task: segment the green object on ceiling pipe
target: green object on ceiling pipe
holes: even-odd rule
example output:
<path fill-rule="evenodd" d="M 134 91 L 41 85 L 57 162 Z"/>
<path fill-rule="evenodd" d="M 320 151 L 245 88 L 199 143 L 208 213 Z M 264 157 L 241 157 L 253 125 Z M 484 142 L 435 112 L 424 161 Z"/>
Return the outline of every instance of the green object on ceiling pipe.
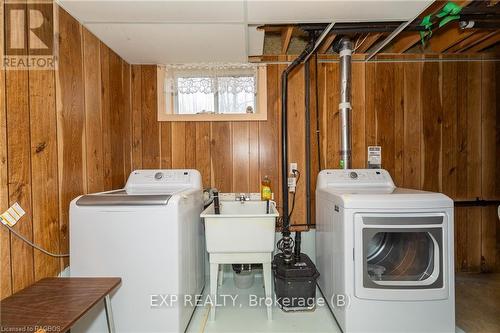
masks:
<path fill-rule="evenodd" d="M 436 14 L 431 14 L 424 17 L 419 25 L 424 27 L 426 31 L 420 31 L 420 35 L 421 41 L 423 46 L 425 46 L 425 41 L 431 38 L 432 34 L 432 28 L 434 24 L 433 19 L 437 20 L 440 19 L 439 22 L 438 27 L 441 28 L 450 22 L 454 21 L 459 19 L 462 8 L 453 2 L 447 2 L 440 11 Z"/>

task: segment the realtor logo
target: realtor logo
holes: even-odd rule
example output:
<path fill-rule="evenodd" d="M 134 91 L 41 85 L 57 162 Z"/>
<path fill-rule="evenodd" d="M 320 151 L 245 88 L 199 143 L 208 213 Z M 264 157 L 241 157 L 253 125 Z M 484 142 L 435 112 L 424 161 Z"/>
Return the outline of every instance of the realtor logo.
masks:
<path fill-rule="evenodd" d="M 52 1 L 42 1 L 23 3 L 16 1 L 6 1 L 3 6 L 4 20 L 4 51 L 2 64 L 5 70 L 20 70 L 35 69 L 46 70 L 55 68 L 54 43 L 54 20 L 53 5 Z"/>

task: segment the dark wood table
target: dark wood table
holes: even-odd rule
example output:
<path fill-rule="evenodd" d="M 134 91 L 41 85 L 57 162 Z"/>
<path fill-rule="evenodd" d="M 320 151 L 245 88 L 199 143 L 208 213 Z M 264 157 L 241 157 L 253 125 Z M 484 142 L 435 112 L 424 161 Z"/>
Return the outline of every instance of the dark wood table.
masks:
<path fill-rule="evenodd" d="M 1 332 L 44 332 L 66 332 L 88 311 L 100 301 L 104 300 L 109 332 L 114 332 L 114 325 L 109 294 L 121 284 L 121 278 L 75 278 L 45 278 L 5 299 L 0 302 L 0 322 Z"/>

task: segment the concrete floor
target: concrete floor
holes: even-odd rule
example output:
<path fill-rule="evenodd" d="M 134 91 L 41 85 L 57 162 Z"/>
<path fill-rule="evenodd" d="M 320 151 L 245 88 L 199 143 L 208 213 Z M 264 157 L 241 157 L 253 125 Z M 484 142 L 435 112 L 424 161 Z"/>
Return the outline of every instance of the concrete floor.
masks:
<path fill-rule="evenodd" d="M 234 332 L 243 333 L 250 332 L 254 333 L 267 332 L 300 332 L 304 333 L 311 332 L 341 332 L 332 314 L 327 306 L 317 307 L 313 312 L 298 312 L 294 313 L 284 312 L 277 307 L 273 307 L 273 320 L 268 322 L 265 306 L 255 307 L 249 306 L 249 295 L 255 295 L 264 297 L 262 275 L 257 274 L 253 285 L 250 289 L 236 289 L 231 274 L 227 274 L 223 284 L 219 289 L 219 295 L 239 295 L 234 304 L 229 300 L 229 306 L 217 308 L 215 322 L 209 320 L 209 305 L 197 307 L 186 333 L 205 333 Z M 492 332 L 500 332 L 500 298 L 484 303 L 490 310 L 482 309 L 479 305 L 479 311 L 471 311 L 473 304 L 467 305 L 466 299 L 477 299 L 475 295 L 474 286 L 479 287 L 485 283 L 490 284 L 485 281 L 477 285 L 476 279 L 459 276 L 457 280 L 457 325 L 465 329 L 456 328 L 456 333 Z M 500 294 L 500 287 L 492 283 L 492 287 L 496 286 L 496 295 Z M 203 294 L 208 295 L 208 282 Z M 484 294 L 492 293 L 490 289 L 484 289 Z M 500 274 L 497 274 L 497 282 L 500 283 Z M 317 289 L 317 297 L 322 295 Z M 469 290 L 471 284 L 473 289 Z"/>
<path fill-rule="evenodd" d="M 226 277 L 223 284 L 219 289 L 219 295 L 232 295 L 239 294 L 234 307 L 231 300 L 229 306 L 217 308 L 216 313 L 216 320 L 212 322 L 209 318 L 209 306 L 199 307 L 195 312 L 187 331 L 188 333 L 237 332 L 243 333 L 248 332 L 256 333 L 263 332 L 316 332 L 320 333 L 325 332 L 341 332 L 335 321 L 333 316 L 327 306 L 321 307 L 317 307 L 313 312 L 294 312 L 296 313 L 284 312 L 275 306 L 273 309 L 273 320 L 268 322 L 267 317 L 266 309 L 265 305 L 254 307 L 249 306 L 249 294 L 265 297 L 262 276 L 256 275 L 254 283 L 252 287 L 248 289 L 237 289 L 234 285 L 232 277 Z M 208 294 L 208 282 L 204 293 Z M 318 289 L 317 296 L 321 294 Z"/>
<path fill-rule="evenodd" d="M 466 333 L 496 333 L 500 332 L 500 274 L 471 274 L 461 273 L 456 275 L 456 317 L 457 325 L 463 329 Z"/>

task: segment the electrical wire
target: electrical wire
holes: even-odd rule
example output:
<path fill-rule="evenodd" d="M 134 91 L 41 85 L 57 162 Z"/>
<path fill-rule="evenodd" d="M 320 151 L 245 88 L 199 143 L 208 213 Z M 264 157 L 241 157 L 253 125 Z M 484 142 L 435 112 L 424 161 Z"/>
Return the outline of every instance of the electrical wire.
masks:
<path fill-rule="evenodd" d="M 61 258 L 65 257 L 69 257 L 69 254 L 55 254 L 46 250 L 35 244 L 29 240 L 9 226 L 2 223 L 3 227 L 4 226 L 12 232 L 15 236 L 19 238 L 32 247 L 52 257 Z"/>
<path fill-rule="evenodd" d="M 361 44 L 360 42 L 358 46 L 358 42 L 360 38 L 359 36 L 358 39 L 356 41 L 355 46 L 353 50 L 354 53 L 359 47 L 360 46 L 364 43 L 367 38 L 369 34 L 366 34 L 366 35 L 362 41 Z"/>

